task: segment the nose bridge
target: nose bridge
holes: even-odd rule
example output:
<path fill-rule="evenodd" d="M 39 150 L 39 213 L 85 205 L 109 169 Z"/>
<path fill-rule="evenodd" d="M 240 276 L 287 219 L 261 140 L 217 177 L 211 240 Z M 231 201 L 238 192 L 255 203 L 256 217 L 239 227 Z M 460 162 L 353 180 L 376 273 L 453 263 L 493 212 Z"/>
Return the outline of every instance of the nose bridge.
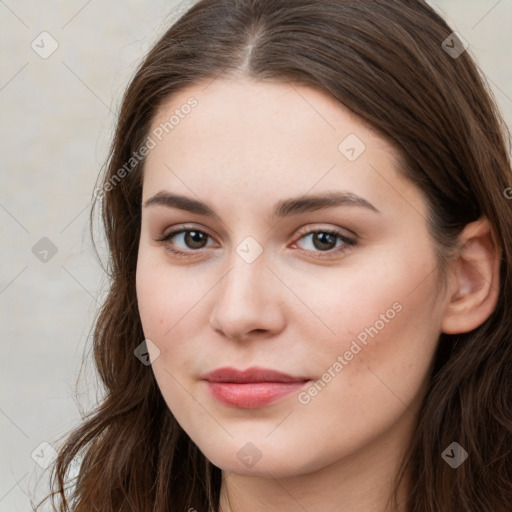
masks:
<path fill-rule="evenodd" d="M 275 301 L 275 296 L 272 292 L 274 275 L 268 270 L 266 258 L 262 251 L 256 255 L 254 243 L 246 240 L 238 246 L 231 256 L 229 264 L 230 269 L 224 276 L 218 286 L 211 315 L 211 323 L 214 328 L 223 332 L 228 336 L 238 338 L 255 329 L 259 330 L 274 331 L 279 328 L 282 323 L 282 313 Z"/>
<path fill-rule="evenodd" d="M 253 306 L 257 306 L 259 294 L 264 294 L 268 280 L 273 276 L 266 267 L 266 259 L 261 252 L 256 258 L 253 251 L 241 242 L 230 259 L 230 271 L 225 275 L 220 284 L 221 294 L 220 300 L 226 299 L 236 301 L 240 305 L 249 303 Z"/>

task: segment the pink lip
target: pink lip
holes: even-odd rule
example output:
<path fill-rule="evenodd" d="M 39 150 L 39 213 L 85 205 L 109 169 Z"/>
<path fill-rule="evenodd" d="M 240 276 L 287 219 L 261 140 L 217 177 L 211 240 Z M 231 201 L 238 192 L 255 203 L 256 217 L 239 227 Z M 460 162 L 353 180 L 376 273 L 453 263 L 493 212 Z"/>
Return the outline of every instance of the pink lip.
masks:
<path fill-rule="evenodd" d="M 227 405 L 240 408 L 254 409 L 273 403 L 304 386 L 310 379 L 306 377 L 296 377 L 274 370 L 256 367 L 252 367 L 244 371 L 228 367 L 223 367 L 206 374 L 200 378 L 206 381 L 210 393 L 218 400 Z"/>

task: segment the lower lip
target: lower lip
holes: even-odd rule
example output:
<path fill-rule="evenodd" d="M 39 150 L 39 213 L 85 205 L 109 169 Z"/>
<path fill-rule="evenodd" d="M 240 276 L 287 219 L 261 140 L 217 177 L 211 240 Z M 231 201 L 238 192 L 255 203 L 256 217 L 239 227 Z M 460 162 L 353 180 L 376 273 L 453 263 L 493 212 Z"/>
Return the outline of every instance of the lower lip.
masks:
<path fill-rule="evenodd" d="M 307 381 L 293 382 L 289 382 L 285 383 L 281 382 L 239 383 L 235 383 L 213 382 L 207 381 L 208 388 L 211 394 L 219 401 L 224 404 L 234 407 L 249 409 L 256 409 L 274 403 L 288 395 L 297 391 L 305 385 Z"/>

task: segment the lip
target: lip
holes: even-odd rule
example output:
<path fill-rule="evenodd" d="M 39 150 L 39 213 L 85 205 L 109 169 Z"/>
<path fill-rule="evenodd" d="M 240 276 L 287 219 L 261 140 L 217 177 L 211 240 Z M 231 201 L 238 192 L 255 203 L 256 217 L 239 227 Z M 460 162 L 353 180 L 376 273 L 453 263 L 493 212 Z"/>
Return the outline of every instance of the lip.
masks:
<path fill-rule="evenodd" d="M 304 386 L 311 379 L 303 376 L 294 376 L 275 370 L 257 367 L 252 367 L 245 370 L 240 370 L 229 367 L 222 367 L 204 375 L 200 378 L 206 381 L 208 389 L 212 396 L 225 405 L 239 408 L 252 409 L 263 407 L 276 402 Z"/>

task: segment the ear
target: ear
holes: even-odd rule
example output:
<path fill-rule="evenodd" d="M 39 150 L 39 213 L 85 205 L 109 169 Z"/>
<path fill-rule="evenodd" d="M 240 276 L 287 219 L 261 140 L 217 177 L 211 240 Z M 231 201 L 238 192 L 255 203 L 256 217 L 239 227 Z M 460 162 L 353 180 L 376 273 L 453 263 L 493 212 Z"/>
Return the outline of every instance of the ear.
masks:
<path fill-rule="evenodd" d="M 483 324 L 495 309 L 499 294 L 499 287 L 501 252 L 489 222 L 484 216 L 477 221 L 468 224 L 459 236 L 460 247 L 457 259 L 452 264 L 449 271 L 448 301 L 442 318 L 441 329 L 444 334 L 455 334 L 468 332 Z"/>

